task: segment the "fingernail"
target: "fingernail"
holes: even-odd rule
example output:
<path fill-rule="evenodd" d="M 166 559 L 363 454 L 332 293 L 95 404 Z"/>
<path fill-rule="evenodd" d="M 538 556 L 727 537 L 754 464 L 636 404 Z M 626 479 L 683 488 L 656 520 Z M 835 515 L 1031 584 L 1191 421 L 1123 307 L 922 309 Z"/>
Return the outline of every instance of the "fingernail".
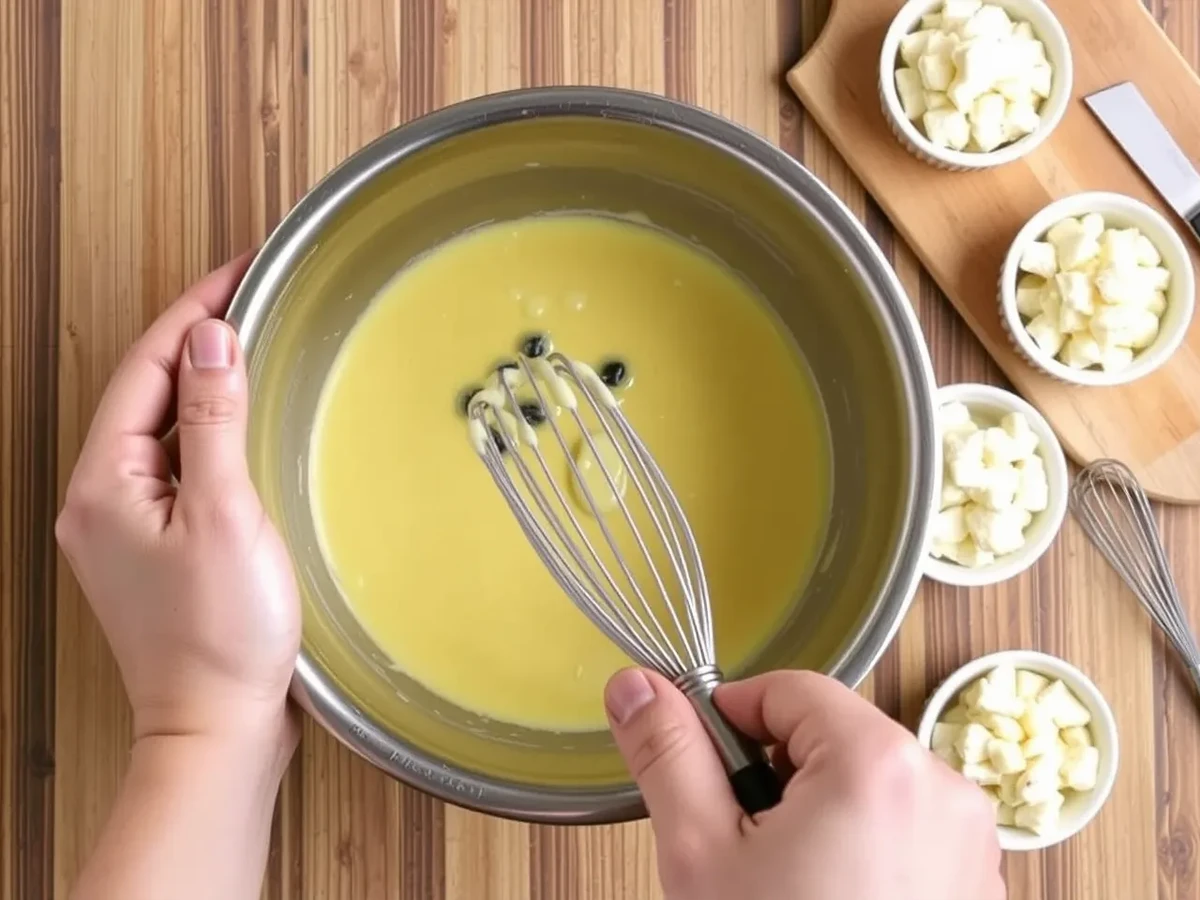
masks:
<path fill-rule="evenodd" d="M 232 351 L 228 330 L 222 323 L 210 319 L 197 325 L 191 331 L 189 342 L 189 353 L 192 366 L 197 369 L 228 369 L 232 362 Z"/>
<path fill-rule="evenodd" d="M 629 669 L 620 672 L 611 679 L 606 690 L 606 705 L 615 723 L 621 726 L 655 698 L 655 691 L 646 676 L 639 669 Z"/>

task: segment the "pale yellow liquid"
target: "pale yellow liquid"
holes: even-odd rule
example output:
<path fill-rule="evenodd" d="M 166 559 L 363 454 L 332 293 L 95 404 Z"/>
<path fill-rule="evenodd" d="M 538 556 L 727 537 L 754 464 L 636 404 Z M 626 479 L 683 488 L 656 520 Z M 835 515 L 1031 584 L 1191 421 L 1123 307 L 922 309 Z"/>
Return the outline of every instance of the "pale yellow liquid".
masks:
<path fill-rule="evenodd" d="M 685 508 L 703 556 L 714 610 L 719 660 L 727 672 L 738 670 L 776 630 L 793 607 L 819 545 L 828 501 L 827 431 L 814 385 L 795 348 L 748 285 L 710 256 L 652 228 L 608 217 L 574 215 L 540 217 L 486 226 L 453 240 L 407 267 L 378 297 L 349 335 L 324 389 L 311 449 L 314 507 L 324 551 L 347 598 L 366 629 L 402 670 L 459 706 L 492 718 L 554 731 L 603 728 L 604 681 L 629 661 L 570 603 L 534 553 L 473 448 L 454 398 L 465 386 L 481 383 L 499 360 L 512 357 L 522 334 L 549 333 L 557 350 L 595 366 L 615 356 L 628 363 L 632 383 L 617 391 L 625 413 L 658 460 Z"/>

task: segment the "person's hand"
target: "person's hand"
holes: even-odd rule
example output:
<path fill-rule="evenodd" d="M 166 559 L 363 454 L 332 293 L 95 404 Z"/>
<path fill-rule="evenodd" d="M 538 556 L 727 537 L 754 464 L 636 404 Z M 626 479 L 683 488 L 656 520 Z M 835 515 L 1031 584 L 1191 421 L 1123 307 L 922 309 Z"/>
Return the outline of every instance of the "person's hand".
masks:
<path fill-rule="evenodd" d="M 248 390 L 244 361 L 234 331 L 220 320 L 251 258 L 246 255 L 207 276 L 183 294 L 132 348 L 115 373 L 100 404 L 69 485 L 55 532 L 113 650 L 132 704 L 136 741 L 151 736 L 262 737 L 284 756 L 295 747 L 295 729 L 286 711 L 286 694 L 299 646 L 299 605 L 290 561 L 283 543 L 264 512 L 246 469 Z M 168 454 L 160 440 L 175 403 L 180 468 L 178 484 L 173 483 Z"/>
<path fill-rule="evenodd" d="M 656 836 L 660 875 L 669 900 L 1002 900 L 1006 892 L 999 870 L 1000 854 L 991 806 L 981 791 L 924 749 L 900 726 L 835 680 L 807 671 L 776 672 L 720 687 L 715 700 L 728 719 L 745 733 L 775 748 L 772 759 L 788 780 L 781 805 L 750 820 L 737 806 L 717 754 L 688 701 L 661 676 L 630 668 L 613 677 L 605 695 L 614 738 L 642 792 Z"/>

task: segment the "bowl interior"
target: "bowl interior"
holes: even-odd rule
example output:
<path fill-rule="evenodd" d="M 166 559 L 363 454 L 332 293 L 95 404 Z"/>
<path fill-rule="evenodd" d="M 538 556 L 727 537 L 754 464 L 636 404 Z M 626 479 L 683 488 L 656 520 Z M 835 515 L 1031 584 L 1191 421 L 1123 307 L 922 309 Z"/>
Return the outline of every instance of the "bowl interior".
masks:
<path fill-rule="evenodd" d="M 351 328 L 380 288 L 407 262 L 456 234 L 482 223 L 555 211 L 581 210 L 642 217 L 714 253 L 755 285 L 791 334 L 819 384 L 833 445 L 833 496 L 824 549 L 788 623 L 750 668 L 805 666 L 861 679 L 849 658 L 867 628 L 909 591 L 903 560 L 924 537 L 907 524 L 921 505 L 922 458 L 915 410 L 930 403 L 925 386 L 911 383 L 912 366 L 900 358 L 896 325 L 871 298 L 873 289 L 848 263 L 848 251 L 770 174 L 698 135 L 661 127 L 635 115 L 622 120 L 615 112 L 576 114 L 563 112 L 505 122 L 483 118 L 476 127 L 389 154 L 368 146 L 354 178 L 316 188 L 301 208 L 303 214 L 252 278 L 252 303 L 236 303 L 233 318 L 250 350 L 253 412 L 249 452 L 254 478 L 295 559 L 304 603 L 304 654 L 351 711 L 437 768 L 445 766 L 505 783 L 596 790 L 628 788 L 628 777 L 607 733 L 565 734 L 535 731 L 487 719 L 442 700 L 391 664 L 349 610 L 317 548 L 307 489 L 309 440 L 316 402 L 328 369 Z M 339 202 L 319 205 L 335 192 Z"/>

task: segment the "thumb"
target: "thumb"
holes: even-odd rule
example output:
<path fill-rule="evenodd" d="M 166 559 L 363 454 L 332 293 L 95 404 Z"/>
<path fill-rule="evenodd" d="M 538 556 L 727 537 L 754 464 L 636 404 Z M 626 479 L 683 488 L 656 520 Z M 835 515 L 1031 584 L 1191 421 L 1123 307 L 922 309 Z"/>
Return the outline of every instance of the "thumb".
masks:
<path fill-rule="evenodd" d="M 236 335 L 224 321 L 209 319 L 195 325 L 190 332 L 180 367 L 177 416 L 179 443 L 181 497 L 194 501 L 210 501 L 228 494 L 231 488 L 247 482 L 246 443 L 248 392 L 244 363 Z"/>
<path fill-rule="evenodd" d="M 741 815 L 719 757 L 705 729 L 686 697 L 662 676 L 649 670 L 627 669 L 617 673 L 606 686 L 605 705 L 616 744 L 640 790 L 653 823 L 660 846 L 673 844 L 686 855 L 737 835 Z"/>

